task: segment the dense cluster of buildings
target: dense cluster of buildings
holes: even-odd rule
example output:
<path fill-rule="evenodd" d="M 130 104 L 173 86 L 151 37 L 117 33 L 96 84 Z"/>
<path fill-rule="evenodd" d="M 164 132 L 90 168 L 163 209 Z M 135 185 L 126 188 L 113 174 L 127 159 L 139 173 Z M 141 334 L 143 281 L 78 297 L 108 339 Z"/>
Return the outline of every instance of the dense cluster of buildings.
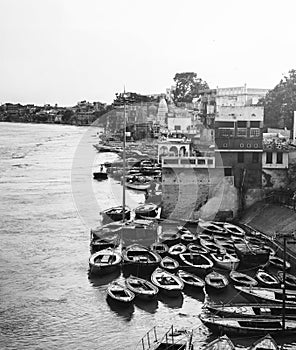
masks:
<path fill-rule="evenodd" d="M 58 123 L 78 125 L 90 125 L 102 115 L 105 113 L 108 108 L 107 105 L 99 102 L 95 102 L 91 103 L 86 101 L 81 101 L 72 107 L 61 107 L 57 105 L 51 106 L 50 104 L 46 104 L 43 106 L 37 106 L 33 104 L 22 105 L 22 104 L 5 103 L 0 106 L 0 121 L 17 122 L 47 123 Z"/>
<path fill-rule="evenodd" d="M 126 103 L 125 107 L 120 103 L 114 103 L 110 106 L 97 102 L 82 101 L 70 108 L 46 105 L 42 107 L 7 103 L 0 106 L 0 121 L 63 123 L 79 125 L 89 125 L 93 123 L 105 127 L 105 134 L 122 136 L 125 123 L 128 141 L 153 138 L 158 140 L 158 157 L 162 164 L 163 174 L 163 202 L 166 215 L 180 218 L 199 217 L 214 217 L 219 213 L 234 215 L 264 197 L 270 191 L 296 187 L 296 179 L 294 175 L 296 168 L 296 154 L 295 139 L 296 131 L 273 129 L 267 130 L 264 125 L 264 108 L 257 103 L 268 91 L 264 89 L 249 88 L 245 85 L 240 87 L 220 88 L 203 90 L 189 103 L 174 104 L 172 100 L 172 90 L 168 89 L 165 94 L 146 96 L 129 93 L 130 97 L 137 98 L 136 103 Z M 117 97 L 117 102 L 121 100 Z"/>
<path fill-rule="evenodd" d="M 182 134 L 186 138 L 165 138 L 158 145 L 158 153 L 162 163 L 163 171 L 163 192 L 164 212 L 169 216 L 182 218 L 199 217 L 213 218 L 219 214 L 233 216 L 255 202 L 264 198 L 270 191 L 279 190 L 285 190 L 296 185 L 292 170 L 295 165 L 296 149 L 290 131 L 275 129 L 269 130 L 264 127 L 264 108 L 258 105 L 258 101 L 268 92 L 264 89 L 251 89 L 244 86 L 235 88 L 211 89 L 200 92 L 200 96 L 195 99 L 191 105 L 187 104 L 183 113 L 172 113 L 173 109 L 168 108 L 166 115 L 166 126 L 171 134 Z"/>

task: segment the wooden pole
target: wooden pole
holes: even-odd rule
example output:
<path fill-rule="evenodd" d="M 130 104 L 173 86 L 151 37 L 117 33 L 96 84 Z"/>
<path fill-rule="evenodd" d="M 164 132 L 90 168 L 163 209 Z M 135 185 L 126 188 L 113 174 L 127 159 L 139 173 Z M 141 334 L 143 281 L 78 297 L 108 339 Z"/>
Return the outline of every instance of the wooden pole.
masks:
<path fill-rule="evenodd" d="M 283 237 L 284 243 L 284 248 L 283 255 L 284 253 L 283 260 L 283 280 L 282 284 L 283 294 L 282 315 L 282 330 L 285 331 L 285 316 L 286 292 L 286 244 L 287 236 L 285 236 Z"/>
<path fill-rule="evenodd" d="M 126 108 L 125 93 L 125 89 L 124 92 L 124 113 L 123 132 L 123 191 L 122 195 L 123 199 L 122 202 L 123 208 L 122 219 L 124 223 L 125 221 L 125 204 L 126 200 L 125 195 L 125 190 L 126 172 L 126 168 L 125 170 L 126 162 L 126 149 L 125 151 L 126 145 Z"/>

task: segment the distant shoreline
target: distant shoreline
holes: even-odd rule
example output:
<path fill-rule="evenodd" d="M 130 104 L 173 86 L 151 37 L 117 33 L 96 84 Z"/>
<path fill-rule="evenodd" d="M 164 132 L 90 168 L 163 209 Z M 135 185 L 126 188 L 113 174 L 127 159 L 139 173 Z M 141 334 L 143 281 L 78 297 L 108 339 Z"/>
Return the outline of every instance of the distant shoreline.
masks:
<path fill-rule="evenodd" d="M 84 125 L 79 124 L 63 123 L 54 123 L 36 122 L 31 122 L 13 121 L 6 121 L 0 120 L 0 123 L 7 123 L 22 124 L 43 125 L 54 125 L 67 126 L 84 127 L 91 127 L 102 128 L 105 127 L 100 125 L 86 124 L 82 124 Z"/>

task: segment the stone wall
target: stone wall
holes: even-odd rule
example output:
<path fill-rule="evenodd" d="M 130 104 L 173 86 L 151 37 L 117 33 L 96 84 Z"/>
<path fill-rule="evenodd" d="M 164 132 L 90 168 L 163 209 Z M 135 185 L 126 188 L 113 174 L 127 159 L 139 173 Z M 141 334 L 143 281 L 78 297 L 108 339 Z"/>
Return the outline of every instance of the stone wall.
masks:
<path fill-rule="evenodd" d="M 233 177 L 224 177 L 224 171 L 220 169 L 205 169 L 163 168 L 162 180 L 163 200 L 163 215 L 167 218 L 173 219 L 205 218 L 214 218 L 219 211 L 232 211 L 235 215 L 238 209 L 238 194 L 233 182 Z"/>
<path fill-rule="evenodd" d="M 288 170 L 286 169 L 268 169 L 264 168 L 266 169 L 262 169 L 262 188 L 266 190 L 272 190 L 277 189 L 284 188 L 289 185 L 288 184 Z"/>

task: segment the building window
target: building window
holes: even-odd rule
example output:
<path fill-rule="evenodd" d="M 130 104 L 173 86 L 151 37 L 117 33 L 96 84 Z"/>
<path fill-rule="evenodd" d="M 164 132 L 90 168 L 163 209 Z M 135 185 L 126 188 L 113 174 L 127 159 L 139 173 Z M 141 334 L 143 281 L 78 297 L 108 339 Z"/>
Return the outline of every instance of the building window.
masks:
<path fill-rule="evenodd" d="M 204 165 L 205 163 L 205 159 L 199 159 L 197 160 L 199 165 Z"/>
<path fill-rule="evenodd" d="M 220 128 L 219 131 L 220 136 L 223 137 L 227 137 L 234 136 L 234 129 L 232 128 Z"/>
<path fill-rule="evenodd" d="M 272 152 L 267 152 L 266 155 L 266 164 L 272 164 Z"/>
<path fill-rule="evenodd" d="M 276 163 L 279 164 L 283 164 L 283 153 L 281 152 L 277 152 Z"/>
<path fill-rule="evenodd" d="M 232 176 L 232 168 L 224 168 L 224 176 Z"/>
<path fill-rule="evenodd" d="M 250 137 L 259 137 L 260 135 L 260 128 L 250 128 Z"/>
<path fill-rule="evenodd" d="M 238 155 L 238 163 L 244 163 L 244 152 L 239 152 Z"/>
<path fill-rule="evenodd" d="M 237 136 L 244 137 L 248 136 L 247 135 L 247 128 L 238 128 L 237 131 Z"/>
<path fill-rule="evenodd" d="M 258 152 L 254 152 L 252 155 L 252 162 L 255 163 L 259 163 L 259 153 Z"/>
<path fill-rule="evenodd" d="M 179 130 L 177 131 L 181 130 L 181 126 L 179 125 L 175 125 L 174 128 L 176 131 Z"/>
<path fill-rule="evenodd" d="M 212 159 L 208 159 L 208 165 L 213 165 L 213 160 Z"/>

